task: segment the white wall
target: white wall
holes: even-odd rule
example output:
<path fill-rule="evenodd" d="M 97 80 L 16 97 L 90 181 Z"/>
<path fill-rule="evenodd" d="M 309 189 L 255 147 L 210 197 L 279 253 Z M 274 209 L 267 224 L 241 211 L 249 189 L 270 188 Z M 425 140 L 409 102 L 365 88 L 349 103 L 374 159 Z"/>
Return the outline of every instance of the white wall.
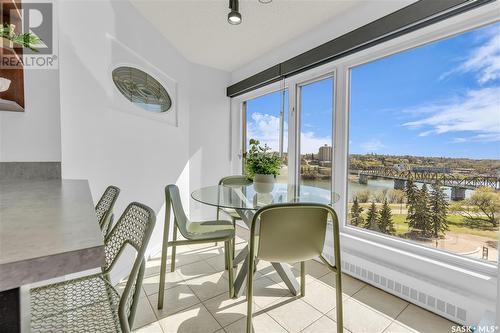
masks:
<path fill-rule="evenodd" d="M 0 112 L 0 162 L 61 161 L 60 111 L 59 98 L 59 70 L 50 69 L 29 69 L 24 72 L 25 83 L 25 112 L 20 113 L 14 112 Z"/>
<path fill-rule="evenodd" d="M 225 89 L 229 80 L 229 74 L 189 63 L 126 1 L 106 1 L 92 2 L 91 6 L 85 1 L 63 2 L 60 7 L 60 61 L 61 83 L 62 169 L 63 178 L 83 178 L 89 180 L 93 196 L 96 201 L 109 183 L 121 187 L 121 193 L 115 208 L 115 214 L 120 214 L 130 201 L 139 201 L 153 208 L 158 214 L 157 223 L 150 246 L 150 251 L 160 250 L 164 212 L 164 186 L 170 183 L 178 183 L 186 210 L 189 211 L 190 190 L 205 184 L 214 184 L 229 166 L 228 158 L 229 152 L 227 138 L 229 131 L 229 102 L 225 95 Z M 111 79 L 111 68 L 125 59 L 140 68 L 151 68 L 177 83 L 177 97 L 175 101 L 178 113 L 178 127 L 149 117 L 145 112 L 137 114 L 135 105 L 121 102 L 125 99 L 117 91 Z"/>
<path fill-rule="evenodd" d="M 193 64 L 190 71 L 191 80 L 190 95 L 190 122 L 189 126 L 190 136 L 189 148 L 190 156 L 190 191 L 206 186 L 217 184 L 220 178 L 230 174 L 230 113 L 229 106 L 230 100 L 226 96 L 226 90 L 220 87 L 227 87 L 229 80 L 229 73 L 224 72 Z M 192 219 L 206 219 L 215 218 L 215 208 L 192 201 L 190 212 Z"/>

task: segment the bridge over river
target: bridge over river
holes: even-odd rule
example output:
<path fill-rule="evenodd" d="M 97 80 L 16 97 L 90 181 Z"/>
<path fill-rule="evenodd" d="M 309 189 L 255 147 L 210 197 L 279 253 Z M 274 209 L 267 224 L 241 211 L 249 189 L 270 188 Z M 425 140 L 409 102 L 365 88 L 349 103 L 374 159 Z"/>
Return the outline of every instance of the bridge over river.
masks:
<path fill-rule="evenodd" d="M 408 170 L 402 171 L 392 168 L 380 167 L 360 170 L 349 170 L 349 173 L 359 175 L 359 184 L 367 184 L 370 177 L 390 179 L 394 179 L 394 189 L 404 189 L 407 180 L 412 179 L 416 182 L 432 184 L 438 181 L 444 186 L 451 187 L 451 200 L 463 200 L 465 197 L 465 189 L 473 190 L 482 187 L 489 187 L 495 190 L 500 190 L 500 177 L 493 176 L 473 175 L 457 175 L 446 173 L 419 171 L 410 171 Z"/>

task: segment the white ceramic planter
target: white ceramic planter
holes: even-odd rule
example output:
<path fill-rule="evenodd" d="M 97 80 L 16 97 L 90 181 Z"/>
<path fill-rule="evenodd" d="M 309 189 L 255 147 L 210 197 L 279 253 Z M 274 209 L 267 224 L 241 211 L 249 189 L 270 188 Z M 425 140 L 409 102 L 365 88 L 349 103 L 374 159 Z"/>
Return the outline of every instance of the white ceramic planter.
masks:
<path fill-rule="evenodd" d="M 270 175 L 256 174 L 253 180 L 253 184 L 254 188 L 257 193 L 268 193 L 272 191 L 274 187 L 275 181 L 276 183 L 276 178 L 274 175 Z"/>

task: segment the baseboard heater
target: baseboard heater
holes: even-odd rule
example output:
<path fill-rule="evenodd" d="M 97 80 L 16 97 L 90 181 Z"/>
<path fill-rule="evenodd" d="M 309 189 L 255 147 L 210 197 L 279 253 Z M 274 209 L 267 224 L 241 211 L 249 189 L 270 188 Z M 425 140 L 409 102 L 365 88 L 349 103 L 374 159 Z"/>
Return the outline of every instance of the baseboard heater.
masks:
<path fill-rule="evenodd" d="M 342 268 L 344 273 L 356 278 L 427 310 L 446 318 L 461 325 L 474 325 L 479 323 L 486 312 L 495 308 L 495 304 L 487 304 L 473 295 L 469 295 L 459 290 L 455 290 L 445 285 L 428 280 L 424 277 L 415 275 L 410 272 L 403 271 L 394 266 L 366 259 L 357 253 L 353 253 L 346 249 L 342 249 Z M 331 225 L 327 233 L 324 254 L 327 259 L 333 262 L 333 246 Z"/>

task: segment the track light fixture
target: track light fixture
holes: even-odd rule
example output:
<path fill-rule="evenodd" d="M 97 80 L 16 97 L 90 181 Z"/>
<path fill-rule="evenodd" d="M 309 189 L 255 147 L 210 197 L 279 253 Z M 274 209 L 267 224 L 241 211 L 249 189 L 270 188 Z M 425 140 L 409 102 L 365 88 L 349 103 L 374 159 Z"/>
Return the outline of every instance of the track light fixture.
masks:
<path fill-rule="evenodd" d="M 242 17 L 240 13 L 239 12 L 239 1 L 237 0 L 229 0 L 229 7 L 231 11 L 228 15 L 228 22 L 233 25 L 237 25 L 241 23 L 242 19 Z"/>

